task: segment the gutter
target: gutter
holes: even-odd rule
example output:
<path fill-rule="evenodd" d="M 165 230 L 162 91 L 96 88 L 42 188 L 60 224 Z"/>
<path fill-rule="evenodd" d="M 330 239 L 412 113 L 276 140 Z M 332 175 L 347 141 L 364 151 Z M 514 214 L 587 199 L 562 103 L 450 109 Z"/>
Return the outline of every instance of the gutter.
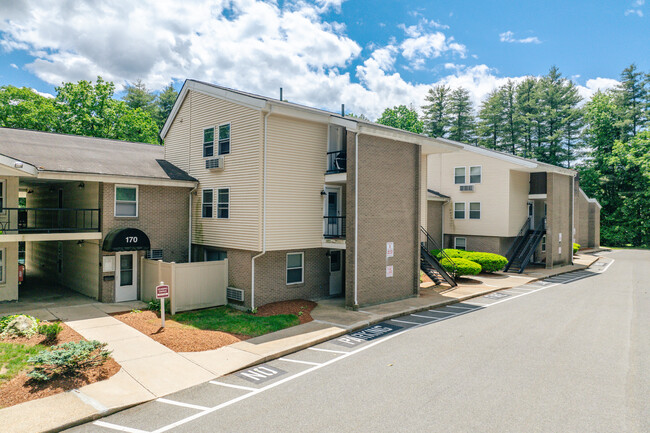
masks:
<path fill-rule="evenodd" d="M 188 243 L 188 262 L 191 263 L 192 261 L 192 197 L 198 188 L 197 184 L 189 193 L 189 220 Z"/>
<path fill-rule="evenodd" d="M 267 169 L 267 154 L 268 118 L 271 113 L 271 107 L 269 107 L 269 111 L 264 115 L 264 129 L 263 162 L 263 194 L 262 217 L 263 221 L 262 228 L 262 250 L 259 254 L 252 257 L 251 262 L 251 310 L 255 311 L 255 260 L 266 253 L 266 215 Z"/>

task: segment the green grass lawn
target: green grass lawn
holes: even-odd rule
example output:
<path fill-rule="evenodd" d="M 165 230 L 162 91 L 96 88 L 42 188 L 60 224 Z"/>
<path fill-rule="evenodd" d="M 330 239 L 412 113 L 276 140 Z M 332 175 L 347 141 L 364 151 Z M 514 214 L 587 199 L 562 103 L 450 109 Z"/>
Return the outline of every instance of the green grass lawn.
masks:
<path fill-rule="evenodd" d="M 239 311 L 226 306 L 216 308 L 190 312 L 178 313 L 171 318 L 180 323 L 200 329 L 207 330 L 215 330 L 250 336 L 257 336 L 276 331 L 299 324 L 299 320 L 298 316 L 292 314 L 278 315 L 266 317 L 261 317 Z"/>
<path fill-rule="evenodd" d="M 0 384 L 11 379 L 23 370 L 27 368 L 27 360 L 34 355 L 35 355 L 46 348 L 40 345 L 32 346 L 28 346 L 20 344 L 8 343 L 1 342 L 0 345 Z"/>

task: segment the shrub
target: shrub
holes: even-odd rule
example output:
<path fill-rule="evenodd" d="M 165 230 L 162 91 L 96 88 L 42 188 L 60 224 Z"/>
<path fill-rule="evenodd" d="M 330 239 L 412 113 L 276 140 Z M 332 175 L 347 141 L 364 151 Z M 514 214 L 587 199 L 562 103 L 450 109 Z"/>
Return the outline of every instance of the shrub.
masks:
<path fill-rule="evenodd" d="M 495 272 L 503 269 L 508 261 L 506 257 L 496 254 L 492 253 L 474 252 L 465 252 L 460 256 L 463 258 L 479 264 L 484 272 Z"/>
<path fill-rule="evenodd" d="M 28 359 L 28 362 L 36 367 L 27 375 L 37 381 L 47 381 L 59 376 L 70 375 L 75 375 L 88 368 L 103 364 L 109 357 L 111 352 L 105 349 L 106 344 L 94 340 L 88 341 L 71 342 L 52 347 L 50 350 L 46 350 Z"/>
<path fill-rule="evenodd" d="M 451 258 L 459 257 L 463 257 L 463 254 L 466 252 L 462 250 L 452 249 L 443 249 L 444 253 Z M 432 250 L 437 252 L 436 258 L 437 257 L 441 257 L 439 250 Z"/>
<path fill-rule="evenodd" d="M 576 254 L 579 250 L 581 246 L 579 244 L 575 243 L 573 243 L 573 254 Z"/>
<path fill-rule="evenodd" d="M 161 303 L 160 299 L 154 299 L 156 298 L 152 299 L 148 302 L 148 306 L 147 308 L 152 311 L 157 312 L 159 313 L 161 309 Z M 170 299 L 167 299 L 165 303 L 165 312 L 170 314 L 171 310 L 171 304 Z"/>
<path fill-rule="evenodd" d="M 1 319 L 0 329 L 2 330 L 1 335 L 3 338 L 8 336 L 13 337 L 26 337 L 28 338 L 34 335 L 37 331 L 37 326 L 40 320 L 30 315 L 13 315 L 11 316 L 6 316 Z"/>
<path fill-rule="evenodd" d="M 40 334 L 45 335 L 47 340 L 55 340 L 59 333 L 64 329 L 60 323 L 43 323 L 38 326 L 37 332 Z"/>
<path fill-rule="evenodd" d="M 440 262 L 443 267 L 450 273 L 455 273 L 456 276 L 469 275 L 476 275 L 480 273 L 482 268 L 479 264 L 469 260 L 462 258 L 458 257 L 452 259 L 453 263 L 448 259 L 442 259 Z"/>

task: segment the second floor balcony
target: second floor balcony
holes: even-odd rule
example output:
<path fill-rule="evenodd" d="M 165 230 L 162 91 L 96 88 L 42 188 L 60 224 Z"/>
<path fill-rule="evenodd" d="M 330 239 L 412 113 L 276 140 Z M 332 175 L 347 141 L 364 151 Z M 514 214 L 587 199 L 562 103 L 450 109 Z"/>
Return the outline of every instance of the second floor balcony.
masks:
<path fill-rule="evenodd" d="M 100 209 L 62 208 L 2 208 L 0 211 L 0 236 L 3 234 L 28 234 L 61 233 L 100 232 Z"/>
<path fill-rule="evenodd" d="M 327 152 L 327 169 L 326 174 L 346 173 L 347 163 L 347 155 L 345 151 L 341 150 Z"/>
<path fill-rule="evenodd" d="M 346 235 L 346 216 L 324 216 L 324 238 L 329 239 L 345 239 Z"/>

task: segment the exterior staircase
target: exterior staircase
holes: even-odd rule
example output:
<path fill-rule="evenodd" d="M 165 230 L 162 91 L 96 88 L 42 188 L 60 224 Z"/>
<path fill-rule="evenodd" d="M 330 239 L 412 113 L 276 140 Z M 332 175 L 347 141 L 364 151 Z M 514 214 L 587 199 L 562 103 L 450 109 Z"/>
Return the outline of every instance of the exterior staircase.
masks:
<path fill-rule="evenodd" d="M 448 272 L 440 263 L 438 259 L 433 255 L 431 253 L 432 250 L 440 250 L 443 257 L 449 259 L 453 264 L 453 262 L 444 252 L 423 227 L 421 227 L 421 237 L 420 248 L 421 252 L 420 257 L 420 269 L 437 285 L 441 284 L 444 282 L 448 283 L 451 287 L 457 286 L 454 276 Z"/>
<path fill-rule="evenodd" d="M 537 248 L 546 232 L 546 217 L 541 220 L 537 227 L 530 229 L 530 219 L 529 217 L 520 231 L 515 240 L 506 254 L 508 262 L 504 270 L 506 272 L 515 272 L 522 273 L 529 264 L 532 259 Z"/>

